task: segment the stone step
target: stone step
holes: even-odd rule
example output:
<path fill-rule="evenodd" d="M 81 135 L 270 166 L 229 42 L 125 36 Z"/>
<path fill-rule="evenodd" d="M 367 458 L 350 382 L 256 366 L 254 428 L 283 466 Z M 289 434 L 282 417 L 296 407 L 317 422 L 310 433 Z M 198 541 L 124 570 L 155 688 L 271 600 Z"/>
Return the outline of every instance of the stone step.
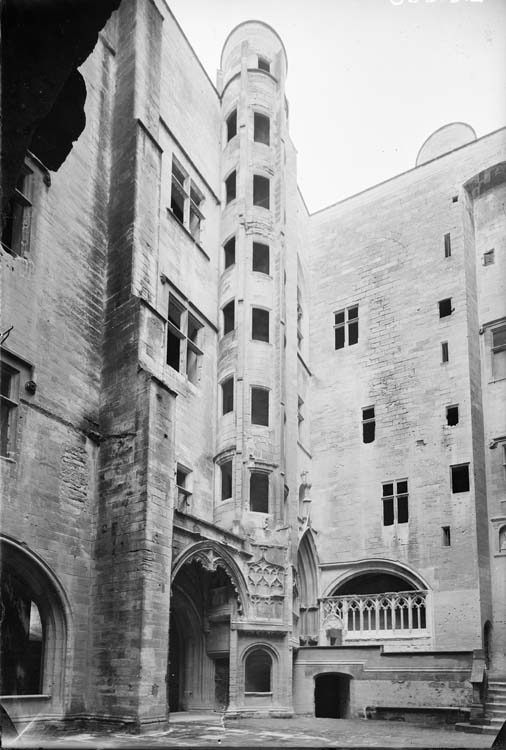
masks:
<path fill-rule="evenodd" d="M 455 730 L 457 731 L 469 733 L 484 734 L 496 735 L 498 730 L 496 726 L 486 725 L 476 725 L 462 722 L 455 724 Z"/>
<path fill-rule="evenodd" d="M 502 707 L 506 708 L 506 702 L 503 698 L 498 696 L 496 701 L 495 699 L 491 700 L 489 695 L 488 701 L 487 699 L 486 704 L 487 705 L 489 705 L 497 707 Z"/>
<path fill-rule="evenodd" d="M 492 681 L 488 681 L 489 688 L 499 689 L 502 690 L 506 690 L 506 682 L 502 682 Z"/>

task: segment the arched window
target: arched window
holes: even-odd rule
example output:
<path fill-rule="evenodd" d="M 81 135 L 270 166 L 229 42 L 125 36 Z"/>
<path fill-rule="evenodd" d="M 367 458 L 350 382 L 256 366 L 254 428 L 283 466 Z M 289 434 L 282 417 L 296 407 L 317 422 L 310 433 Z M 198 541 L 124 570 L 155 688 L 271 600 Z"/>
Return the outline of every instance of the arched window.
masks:
<path fill-rule="evenodd" d="M 266 693 L 271 693 L 271 683 L 272 659 L 268 652 L 262 649 L 256 649 L 249 653 L 245 662 L 245 692 Z"/>

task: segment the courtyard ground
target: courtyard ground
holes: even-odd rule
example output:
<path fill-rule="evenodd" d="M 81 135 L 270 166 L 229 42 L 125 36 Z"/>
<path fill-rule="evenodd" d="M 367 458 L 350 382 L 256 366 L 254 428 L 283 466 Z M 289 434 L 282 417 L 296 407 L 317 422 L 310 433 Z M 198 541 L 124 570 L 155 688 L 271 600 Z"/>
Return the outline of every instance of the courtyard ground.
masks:
<path fill-rule="evenodd" d="M 249 719 L 227 720 L 216 714 L 206 715 L 176 714 L 171 717 L 169 729 L 153 731 L 142 735 L 133 735 L 113 731 L 106 733 L 77 731 L 54 734 L 36 734 L 28 730 L 15 741 L 4 743 L 4 747 L 19 748 L 98 748 L 209 747 L 219 748 L 234 747 L 304 747 L 447 748 L 491 748 L 494 735 L 467 734 L 455 731 L 453 727 L 430 726 L 408 722 L 354 719 L 325 719 L 305 717 L 296 717 L 292 719 Z"/>

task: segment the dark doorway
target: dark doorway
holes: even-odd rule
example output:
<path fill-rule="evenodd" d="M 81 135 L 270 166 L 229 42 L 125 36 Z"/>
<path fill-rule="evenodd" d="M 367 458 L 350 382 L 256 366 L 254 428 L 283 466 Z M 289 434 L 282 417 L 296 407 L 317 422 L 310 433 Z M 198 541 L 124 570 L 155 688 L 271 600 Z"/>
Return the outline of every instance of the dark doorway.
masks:
<path fill-rule="evenodd" d="M 350 689 L 350 675 L 331 673 L 316 676 L 315 681 L 315 716 L 322 718 L 345 718 L 349 715 Z"/>
<path fill-rule="evenodd" d="M 174 616 L 171 613 L 170 623 L 170 627 L 168 673 L 168 688 L 169 712 L 176 712 L 181 710 L 179 697 L 180 689 L 180 670 L 181 650 L 182 646 Z"/>
<path fill-rule="evenodd" d="M 215 660 L 215 696 L 216 708 L 219 710 L 224 710 L 228 707 L 229 697 L 229 657 L 225 658 L 219 658 Z"/>

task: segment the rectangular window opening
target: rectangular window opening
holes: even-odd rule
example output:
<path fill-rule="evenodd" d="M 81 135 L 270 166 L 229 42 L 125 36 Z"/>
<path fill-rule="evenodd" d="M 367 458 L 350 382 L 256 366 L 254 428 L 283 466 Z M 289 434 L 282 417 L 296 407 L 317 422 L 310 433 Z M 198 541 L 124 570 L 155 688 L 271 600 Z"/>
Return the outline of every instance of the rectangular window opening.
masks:
<path fill-rule="evenodd" d="M 227 118 L 226 122 L 227 128 L 227 142 L 231 140 L 237 133 L 237 111 L 238 110 L 234 109 Z"/>
<path fill-rule="evenodd" d="M 222 383 L 222 413 L 225 414 L 232 412 L 234 408 L 234 378 L 230 377 Z"/>
<path fill-rule="evenodd" d="M 255 272 L 263 273 L 268 275 L 270 271 L 269 252 L 269 246 L 258 242 L 253 242 L 252 269 Z"/>
<path fill-rule="evenodd" d="M 191 471 L 177 463 L 176 475 L 177 495 L 178 493 L 177 508 L 180 511 L 188 511 L 192 494 L 189 486 L 190 482 L 189 479 Z"/>
<path fill-rule="evenodd" d="M 266 388 L 256 387 L 251 387 L 251 423 L 264 426 L 268 426 L 269 422 L 269 392 Z"/>
<path fill-rule="evenodd" d="M 255 112 L 254 115 L 254 141 L 257 142 L 262 143 L 266 145 L 270 145 L 270 118 L 262 114 Z"/>
<path fill-rule="evenodd" d="M 447 363 L 449 360 L 449 353 L 448 342 L 442 342 L 441 345 L 441 359 L 442 363 Z"/>
<path fill-rule="evenodd" d="M 233 495 L 232 486 L 232 468 L 233 462 L 230 460 L 225 462 L 220 466 L 221 474 L 221 501 L 231 499 Z"/>
<path fill-rule="evenodd" d="M 167 364 L 171 367 L 179 372 L 181 365 L 181 342 L 185 337 L 181 328 L 182 314 L 185 310 L 180 303 L 171 294 L 169 300 L 167 342 Z"/>
<path fill-rule="evenodd" d="M 8 457 L 14 451 L 15 435 L 15 427 L 17 414 L 19 379 L 19 372 L 2 361 L 0 371 L 1 379 L 1 399 L 0 403 L 1 407 L 0 436 L 0 456 Z"/>
<path fill-rule="evenodd" d="M 270 62 L 266 58 L 259 56 L 258 55 L 258 60 L 257 65 L 258 69 L 270 72 Z"/>
<path fill-rule="evenodd" d="M 270 180 L 262 175 L 253 175 L 253 205 L 268 209 L 270 208 Z"/>
<path fill-rule="evenodd" d="M 223 331 L 224 335 L 231 332 L 235 329 L 235 303 L 233 300 L 223 307 Z"/>
<path fill-rule="evenodd" d="M 484 266 L 488 266 L 494 264 L 495 260 L 495 251 L 496 250 L 492 249 L 483 254 L 483 264 Z"/>
<path fill-rule="evenodd" d="M 443 526 L 442 529 L 442 546 L 447 547 L 451 546 L 451 535 L 450 526 Z"/>
<path fill-rule="evenodd" d="M 457 203 L 458 201 L 458 195 L 456 195 L 452 197 L 452 201 L 453 203 Z"/>
<path fill-rule="evenodd" d="M 173 156 L 172 170 L 171 209 L 175 217 L 182 223 L 184 223 L 185 205 L 185 201 L 188 196 L 185 188 L 185 184 L 188 176 L 187 175 L 174 157 Z"/>
<path fill-rule="evenodd" d="M 269 342 L 269 311 L 259 308 L 252 308 L 252 339 L 260 341 Z"/>
<path fill-rule="evenodd" d="M 226 197 L 226 204 L 227 204 L 236 198 L 236 172 L 235 170 L 225 179 Z"/>
<path fill-rule="evenodd" d="M 187 320 L 187 331 L 186 372 L 190 382 L 196 383 L 199 377 L 199 367 L 200 357 L 203 353 L 200 344 L 201 331 L 204 327 L 195 317 L 188 313 Z"/>
<path fill-rule="evenodd" d="M 346 343 L 350 346 L 358 343 L 359 333 L 358 304 L 341 311 L 334 312 L 334 346 L 336 350 L 344 347 Z"/>
<path fill-rule="evenodd" d="M 451 237 L 450 233 L 448 233 L 444 235 L 444 254 L 445 258 L 447 258 L 451 256 Z"/>
<path fill-rule="evenodd" d="M 382 485 L 383 519 L 383 526 L 389 526 L 407 523 L 409 519 L 408 492 L 408 484 L 407 480 L 397 480 L 399 481 L 386 483 Z"/>
<path fill-rule="evenodd" d="M 29 187 L 31 183 L 30 176 L 32 173 L 26 165 L 18 179 L 14 192 L 7 205 L 3 223 L 1 241 L 2 245 L 6 251 L 13 255 L 23 255 L 28 248 L 29 240 L 30 220 L 32 204 L 28 197 Z"/>
<path fill-rule="evenodd" d="M 375 439 L 375 407 L 367 407 L 362 409 L 362 423 L 363 443 L 372 443 Z"/>
<path fill-rule="evenodd" d="M 459 422 L 459 405 L 453 405 L 446 408 L 446 417 L 448 426 L 456 426 Z"/>
<path fill-rule="evenodd" d="M 254 512 L 265 513 L 269 513 L 269 475 L 264 472 L 260 472 L 252 471 L 250 477 L 250 510 Z"/>
<path fill-rule="evenodd" d="M 224 267 L 225 269 L 235 264 L 235 260 L 236 240 L 235 236 L 227 241 L 224 246 Z"/>
<path fill-rule="evenodd" d="M 452 493 L 457 493 L 468 492 L 470 488 L 469 477 L 469 464 L 464 464 L 451 467 L 451 479 Z"/>
<path fill-rule="evenodd" d="M 453 311 L 452 308 L 452 302 L 451 298 L 446 298 L 438 302 L 439 310 L 439 317 L 441 318 L 446 317 L 451 315 Z"/>
<path fill-rule="evenodd" d="M 200 241 L 201 227 L 203 216 L 201 209 L 204 199 L 203 195 L 193 183 L 191 183 L 190 194 L 190 233 L 197 243 Z"/>
<path fill-rule="evenodd" d="M 493 378 L 497 380 L 506 377 L 506 325 L 502 325 L 492 330 L 492 353 L 493 357 L 492 362 Z"/>

